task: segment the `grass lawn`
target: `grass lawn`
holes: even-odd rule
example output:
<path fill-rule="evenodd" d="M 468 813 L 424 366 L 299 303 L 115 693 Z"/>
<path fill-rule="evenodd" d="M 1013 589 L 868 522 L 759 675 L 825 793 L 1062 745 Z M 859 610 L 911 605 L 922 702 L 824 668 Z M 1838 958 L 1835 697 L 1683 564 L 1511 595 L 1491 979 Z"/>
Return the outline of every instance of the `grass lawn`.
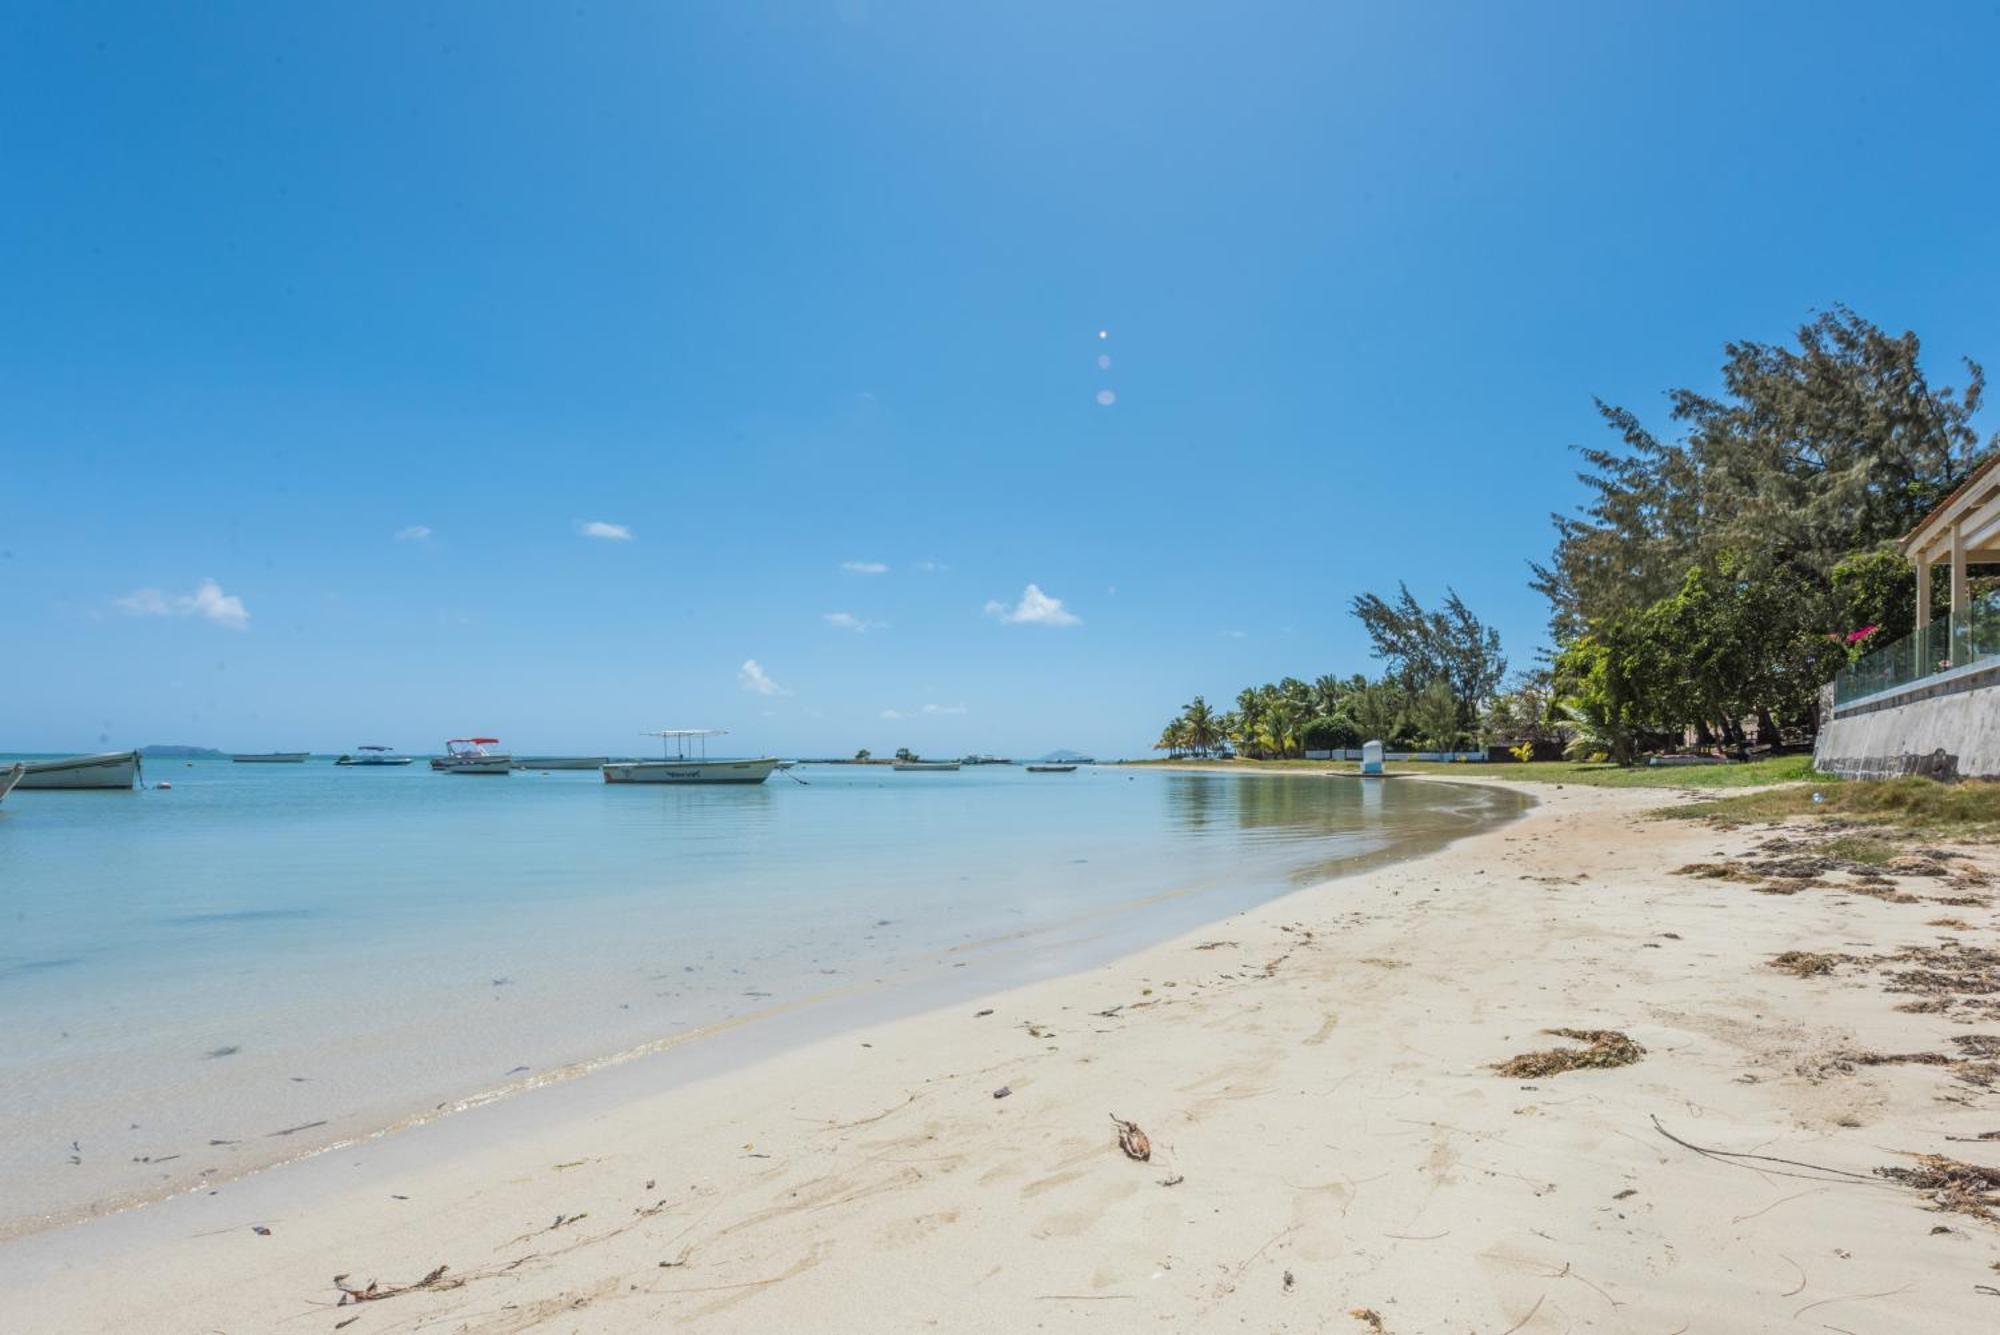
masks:
<path fill-rule="evenodd" d="M 1693 803 L 1662 813 L 1678 817 L 1709 818 L 1724 822 L 1759 822 L 1814 817 L 1977 839 L 2000 838 L 2000 782 L 1972 780 L 1949 785 L 1917 776 L 1872 782 L 1803 784 Z"/>

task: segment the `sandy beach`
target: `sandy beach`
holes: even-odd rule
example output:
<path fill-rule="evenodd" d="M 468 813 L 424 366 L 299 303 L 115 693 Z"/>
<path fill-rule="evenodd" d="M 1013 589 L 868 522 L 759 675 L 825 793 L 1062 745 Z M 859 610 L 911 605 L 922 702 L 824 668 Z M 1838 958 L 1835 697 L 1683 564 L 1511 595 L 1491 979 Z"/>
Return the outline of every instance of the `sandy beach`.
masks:
<path fill-rule="evenodd" d="M 233 1186 L 0 1246 L 8 1329 L 27 1331 L 853 1331 L 1189 1330 L 1450 1332 L 1973 1331 L 2000 1321 L 2000 1227 L 1875 1170 L 1918 1167 L 1919 1154 L 2000 1164 L 1993 1056 L 1973 1035 L 2000 1032 L 1990 997 L 1888 991 L 1897 973 L 1943 977 L 1968 949 L 1996 946 L 1985 874 L 1957 848 L 1870 876 L 1764 865 L 1813 850 L 1770 843 L 1775 831 L 1648 818 L 1672 792 L 1545 786 L 1528 816 L 1424 857 L 1305 890 L 1091 971 L 830 1038 L 666 1093 L 511 1132 L 502 1108 L 467 1113 L 450 1151 L 377 1156 L 345 1177 L 344 1150 Z M 1584 1046 L 1544 1030 L 1616 1031 L 1644 1049 L 1637 1062 L 1535 1077 L 1494 1070 L 1517 1053 Z M 1790 950 L 1815 953 L 1790 972 L 1768 962 Z"/>

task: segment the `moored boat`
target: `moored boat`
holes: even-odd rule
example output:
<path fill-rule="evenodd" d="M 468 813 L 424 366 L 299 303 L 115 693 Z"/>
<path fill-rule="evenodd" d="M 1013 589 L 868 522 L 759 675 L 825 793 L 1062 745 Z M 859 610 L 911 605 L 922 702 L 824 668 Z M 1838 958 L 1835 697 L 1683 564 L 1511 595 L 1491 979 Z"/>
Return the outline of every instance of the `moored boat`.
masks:
<path fill-rule="evenodd" d="M 304 752 L 294 753 L 233 754 L 231 758 L 234 763 L 298 764 L 304 763 L 310 753 Z"/>
<path fill-rule="evenodd" d="M 137 783 L 141 768 L 140 754 L 134 751 L 72 757 L 58 760 L 24 762 L 24 771 L 16 786 L 21 790 L 47 789 L 90 790 L 131 789 Z"/>
<path fill-rule="evenodd" d="M 1079 767 L 1075 764 L 1030 764 L 1025 767 L 1029 773 L 1066 773 L 1073 772 Z"/>
<path fill-rule="evenodd" d="M 724 730 L 684 729 L 647 733 L 662 739 L 664 749 L 671 745 L 676 753 L 657 761 L 612 762 L 600 766 L 605 782 L 625 784 L 762 784 L 781 763 L 777 758 L 766 757 L 750 759 L 708 759 L 705 754 L 706 738 L 725 735 Z M 699 754 L 689 754 L 691 741 L 699 741 Z"/>
<path fill-rule="evenodd" d="M 919 761 L 896 762 L 893 767 L 895 771 L 914 772 L 951 772 L 961 770 L 961 761 Z"/>
<path fill-rule="evenodd" d="M 372 767 L 397 767 L 411 765 L 413 757 L 394 755 L 390 747 L 378 745 L 361 745 L 356 748 L 357 754 L 343 754 L 333 762 L 339 766 Z"/>
<path fill-rule="evenodd" d="M 504 775 L 510 773 L 515 765 L 512 755 L 490 751 L 486 748 L 499 745 L 499 739 L 491 737 L 469 737 L 446 740 L 447 755 L 432 762 L 432 768 L 445 773 L 475 775 Z"/>
<path fill-rule="evenodd" d="M 514 764 L 516 768 L 527 770 L 595 770 L 610 762 L 610 756 L 533 756 L 515 757 Z"/>
<path fill-rule="evenodd" d="M 4 801 L 5 797 L 18 783 L 25 773 L 25 765 L 17 762 L 0 771 L 0 801 Z"/>

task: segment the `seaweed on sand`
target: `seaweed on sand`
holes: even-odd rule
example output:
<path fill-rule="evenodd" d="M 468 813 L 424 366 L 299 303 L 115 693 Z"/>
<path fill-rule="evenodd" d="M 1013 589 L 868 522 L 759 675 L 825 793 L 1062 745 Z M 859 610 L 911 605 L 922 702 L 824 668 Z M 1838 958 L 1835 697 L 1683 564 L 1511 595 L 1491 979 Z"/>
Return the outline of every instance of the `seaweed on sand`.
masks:
<path fill-rule="evenodd" d="M 1925 1154 L 1916 1156 L 1916 1167 L 1885 1167 L 1874 1170 L 1878 1176 L 1926 1193 L 1935 1209 L 2000 1222 L 2000 1169 L 1970 1164 L 1941 1155 Z"/>
<path fill-rule="evenodd" d="M 1542 1078 L 1581 1068 L 1616 1068 L 1636 1063 L 1644 1056 L 1645 1049 L 1621 1031 L 1557 1028 L 1542 1031 L 1553 1036 L 1574 1040 L 1587 1045 L 1580 1048 L 1564 1047 L 1522 1053 L 1495 1067 L 1496 1073 L 1511 1078 Z"/>

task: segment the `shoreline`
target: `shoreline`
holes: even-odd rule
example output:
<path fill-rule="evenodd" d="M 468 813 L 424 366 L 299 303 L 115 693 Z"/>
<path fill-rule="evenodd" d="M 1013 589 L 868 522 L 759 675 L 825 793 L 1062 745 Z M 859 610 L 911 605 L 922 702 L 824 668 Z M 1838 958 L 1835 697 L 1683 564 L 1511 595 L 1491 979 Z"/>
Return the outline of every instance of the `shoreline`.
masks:
<path fill-rule="evenodd" d="M 1838 1065 L 1842 1051 L 1947 1047 L 1953 1026 L 1853 978 L 1794 978 L 1763 964 L 1789 948 L 1889 949 L 1938 936 L 1935 881 L 1904 902 L 1827 890 L 1767 897 L 1732 882 L 1673 876 L 1676 866 L 1754 848 L 1768 833 L 1642 819 L 1673 792 L 1571 788 L 1540 792 L 1527 814 L 1418 857 L 1299 890 L 1113 961 L 948 1008 L 891 1019 L 556 1124 L 362 1172 L 323 1155 L 327 1192 L 305 1199 L 236 1188 L 0 1244 L 0 1273 L 28 1330 L 320 1329 L 365 1314 L 357 1330 L 656 1329 L 882 1329 L 1183 1328 L 1227 1321 L 1265 1330 L 1369 1329 L 1346 1312 L 1373 1312 L 1385 1330 L 1761 1329 L 1815 1312 L 1855 1331 L 1975 1328 L 1995 1301 L 1974 1289 L 2000 1251 L 1993 1224 L 1937 1212 L 1871 1171 L 2000 1126 L 1996 1100 L 1924 1065 Z M 1624 1030 L 1646 1050 L 1638 1065 L 1523 1081 L 1490 1069 L 1562 1026 Z M 1824 1164 L 1856 1176 L 1804 1182 L 1678 1147 L 1651 1123 L 1693 1144 Z M 343 1306 L 327 1275 L 409 1285 L 446 1271 L 391 1301 Z M 1150 1163 L 1132 1162 L 1113 1144 L 1108 1114 L 1140 1123 L 1153 1143 Z M 1949 912 L 1973 920 L 1957 939 L 1991 947 L 1991 899 Z"/>
<path fill-rule="evenodd" d="M 565 1061 L 370 1121 L 334 1106 L 304 1115 L 332 1119 L 333 1127 L 290 1148 L 270 1147 L 254 1158 L 238 1159 L 237 1142 L 195 1170 L 68 1207 L 0 1220 L 0 1247 L 53 1232 L 78 1228 L 291 1170 L 321 1157 L 355 1151 L 523 1098 L 540 1099 L 525 1124 L 596 1110 L 610 1100 L 648 1097 L 700 1079 L 777 1058 L 814 1040 L 999 993 L 1039 980 L 1073 975 L 1161 943 L 1255 903 L 1286 897 L 1299 889 L 1261 873 L 1254 880 L 1200 881 L 1154 891 L 1139 898 L 1075 911 L 1018 931 L 945 945 L 910 956 L 872 980 L 849 982 Z M 1312 865 L 1314 886 L 1423 855 L 1465 833 L 1427 828 L 1402 832 L 1387 846 L 1344 852 Z M 1524 808 L 1465 817 L 1496 825 L 1512 822 L 1534 799 L 1523 795 Z M 617 1094 L 600 1091 L 606 1073 L 636 1065 Z M 446 1141 L 483 1134 L 469 1126 L 433 1132 Z"/>

